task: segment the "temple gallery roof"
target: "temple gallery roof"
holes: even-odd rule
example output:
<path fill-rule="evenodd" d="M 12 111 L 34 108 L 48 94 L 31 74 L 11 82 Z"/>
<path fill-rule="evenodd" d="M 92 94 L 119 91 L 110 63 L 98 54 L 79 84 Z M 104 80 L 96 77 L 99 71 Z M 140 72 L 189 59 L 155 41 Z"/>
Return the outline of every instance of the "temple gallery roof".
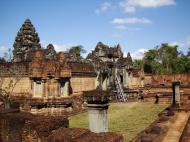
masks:
<path fill-rule="evenodd" d="M 121 48 L 119 44 L 113 47 L 109 47 L 109 46 L 102 43 L 103 42 L 98 42 L 95 48 L 94 53 L 98 53 L 102 52 L 104 54 L 100 55 L 99 53 L 99 56 L 111 57 L 118 58 L 122 56 L 123 56 L 123 54 L 121 50 Z"/>
<path fill-rule="evenodd" d="M 119 44 L 113 47 L 109 47 L 109 46 L 102 43 L 103 42 L 98 42 L 95 48 L 92 52 L 88 54 L 86 59 L 89 60 L 95 64 L 96 68 L 100 68 L 99 66 L 105 67 L 108 66 L 113 65 L 113 63 L 116 63 L 117 65 L 117 67 L 132 67 L 132 59 L 130 53 L 127 54 L 127 57 L 123 57 L 123 53 Z"/>
<path fill-rule="evenodd" d="M 72 75 L 76 75 L 87 76 L 96 76 L 96 73 L 93 65 L 88 62 L 80 62 L 75 61 L 71 62 L 68 62 L 69 66 L 71 67 Z"/>
<path fill-rule="evenodd" d="M 120 57 L 117 61 L 117 65 L 122 66 L 132 66 L 132 59 L 130 53 L 129 54 L 128 52 L 127 57 Z"/>

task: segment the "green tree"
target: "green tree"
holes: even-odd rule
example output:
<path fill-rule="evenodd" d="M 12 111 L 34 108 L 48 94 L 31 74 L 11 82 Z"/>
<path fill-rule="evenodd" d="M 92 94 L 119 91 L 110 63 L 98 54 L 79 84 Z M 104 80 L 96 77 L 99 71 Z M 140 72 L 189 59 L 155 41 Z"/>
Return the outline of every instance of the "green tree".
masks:
<path fill-rule="evenodd" d="M 160 62 L 154 61 L 152 63 L 151 61 L 152 73 L 155 74 L 165 74 L 166 72 L 166 71 L 164 67 Z"/>
<path fill-rule="evenodd" d="M 177 45 L 172 46 L 167 43 L 165 43 L 160 46 L 155 47 L 157 48 L 151 49 L 145 53 L 144 60 L 145 64 L 144 69 L 145 72 L 156 74 L 168 74 L 173 73 L 173 68 L 172 63 L 173 65 L 173 60 L 177 59 L 179 54 L 179 52 L 177 50 Z"/>
<path fill-rule="evenodd" d="M 133 65 L 136 69 L 143 70 L 144 66 L 144 60 L 140 59 L 136 59 L 133 61 Z"/>
<path fill-rule="evenodd" d="M 0 63 L 5 63 L 7 61 L 2 57 L 0 57 Z"/>
<path fill-rule="evenodd" d="M 158 50 L 159 55 L 158 53 L 158 59 L 166 69 L 167 73 L 172 73 L 172 60 L 177 59 L 177 58 L 179 54 L 177 50 L 178 45 L 177 47 L 177 45 L 172 46 L 167 43 L 163 43 L 165 44 L 162 44 L 160 48 Z"/>
<path fill-rule="evenodd" d="M 172 59 L 172 63 L 173 73 L 179 73 L 190 72 L 190 59 L 186 56 L 181 56 L 177 58 L 173 60 Z"/>
<path fill-rule="evenodd" d="M 185 56 L 182 52 L 178 52 L 177 48 L 179 47 L 176 45 L 173 46 L 168 44 L 169 43 L 165 43 L 160 46 L 161 47 L 157 46 L 156 48 L 148 50 L 149 51 L 145 52 L 144 57 L 142 60 L 135 60 L 133 63 L 135 68 L 140 69 L 142 69 L 142 65 L 145 73 L 160 74 L 164 74 L 181 73 L 190 72 L 190 47 L 187 56 Z"/>
<path fill-rule="evenodd" d="M 71 47 L 68 51 L 70 55 L 72 55 L 76 60 L 80 60 L 84 57 L 81 56 L 82 53 L 86 53 L 86 51 L 82 45 L 79 45 Z"/>
<path fill-rule="evenodd" d="M 157 48 L 153 48 L 155 49 L 151 49 L 146 52 L 145 53 L 143 60 L 144 60 L 144 71 L 147 73 L 151 73 L 155 74 L 157 73 L 157 69 L 158 65 L 161 70 L 161 67 L 159 66 L 158 57 L 159 53 Z"/>
<path fill-rule="evenodd" d="M 156 60 L 158 56 L 158 49 L 154 48 L 156 49 L 151 49 L 146 52 L 145 53 L 144 60 L 148 62 L 150 62 Z"/>
<path fill-rule="evenodd" d="M 189 57 L 190 59 L 190 46 L 189 48 L 189 52 L 188 50 L 187 57 Z"/>

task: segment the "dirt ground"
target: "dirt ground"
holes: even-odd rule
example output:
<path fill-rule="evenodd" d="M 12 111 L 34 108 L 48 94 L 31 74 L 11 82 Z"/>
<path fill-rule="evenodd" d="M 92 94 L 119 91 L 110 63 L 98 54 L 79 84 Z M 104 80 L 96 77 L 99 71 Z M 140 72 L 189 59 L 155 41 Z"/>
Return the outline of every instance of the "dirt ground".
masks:
<path fill-rule="evenodd" d="M 169 122 L 170 123 L 169 125 L 169 129 L 166 134 L 166 135 L 163 140 L 162 142 L 179 142 L 179 140 L 186 124 L 190 114 L 189 112 L 176 112 L 175 117 L 174 115 L 173 121 Z"/>

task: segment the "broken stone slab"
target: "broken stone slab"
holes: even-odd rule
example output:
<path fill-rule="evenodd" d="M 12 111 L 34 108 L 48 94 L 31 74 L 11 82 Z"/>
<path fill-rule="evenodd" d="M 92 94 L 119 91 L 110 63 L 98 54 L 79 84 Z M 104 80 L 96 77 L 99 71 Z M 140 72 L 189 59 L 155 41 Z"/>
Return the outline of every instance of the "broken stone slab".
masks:
<path fill-rule="evenodd" d="M 83 95 L 83 96 L 87 103 L 90 104 L 105 104 L 109 103 L 110 97 L 110 93 L 111 92 L 107 91 L 96 89 L 97 90 L 85 91 Z"/>

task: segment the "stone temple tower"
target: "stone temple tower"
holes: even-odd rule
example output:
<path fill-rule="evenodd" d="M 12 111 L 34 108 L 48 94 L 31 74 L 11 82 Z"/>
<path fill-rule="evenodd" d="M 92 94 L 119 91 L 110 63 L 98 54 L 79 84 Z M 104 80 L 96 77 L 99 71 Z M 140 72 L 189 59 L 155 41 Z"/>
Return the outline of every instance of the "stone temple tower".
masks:
<path fill-rule="evenodd" d="M 28 19 L 26 19 L 24 23 L 18 32 L 13 45 L 14 48 L 13 53 L 13 61 L 16 62 L 21 62 L 26 61 L 28 62 L 32 60 L 33 58 L 33 54 L 35 50 L 37 50 L 41 49 L 40 40 L 38 36 L 38 34 L 32 24 L 30 20 Z"/>

